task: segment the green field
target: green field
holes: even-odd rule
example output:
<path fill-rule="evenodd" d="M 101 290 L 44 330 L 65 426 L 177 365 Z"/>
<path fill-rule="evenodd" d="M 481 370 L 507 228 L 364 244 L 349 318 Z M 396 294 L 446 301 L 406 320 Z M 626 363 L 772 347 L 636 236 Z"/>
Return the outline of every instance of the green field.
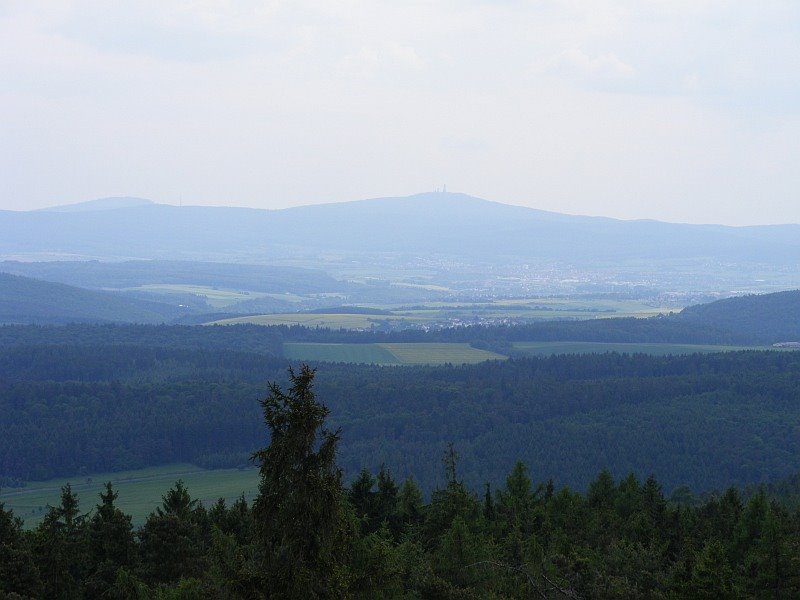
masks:
<path fill-rule="evenodd" d="M 198 285 L 182 284 L 147 284 L 130 288 L 124 288 L 119 291 L 142 291 L 166 295 L 175 294 L 191 294 L 204 297 L 210 306 L 214 308 L 223 308 L 241 301 L 263 297 L 269 295 L 264 293 L 241 290 L 237 290 Z"/>
<path fill-rule="evenodd" d="M 240 470 L 236 469 L 205 470 L 189 464 L 175 464 L 132 471 L 57 479 L 38 482 L 30 482 L 23 488 L 4 489 L 0 495 L 0 502 L 4 503 L 6 509 L 13 509 L 15 515 L 24 519 L 26 527 L 33 527 L 42 519 L 49 505 L 59 504 L 61 487 L 69 483 L 78 495 L 82 512 L 89 512 L 98 502 L 98 496 L 105 482 L 112 481 L 115 490 L 119 492 L 118 505 L 124 512 L 132 515 L 134 524 L 142 524 L 149 513 L 161 503 L 161 498 L 177 479 L 183 480 L 193 498 L 199 498 L 205 506 L 209 506 L 222 496 L 229 504 L 243 493 L 249 500 L 256 495 L 258 484 L 258 471 L 254 468 Z"/>
<path fill-rule="evenodd" d="M 286 342 L 283 346 L 284 355 L 291 360 L 301 360 L 327 362 L 339 362 L 359 364 L 395 365 L 401 364 L 396 356 L 378 344 L 353 344 Z"/>
<path fill-rule="evenodd" d="M 528 298 L 497 300 L 482 303 L 456 302 L 428 302 L 410 308 L 397 305 L 369 305 L 378 308 L 391 310 L 394 315 L 434 320 L 445 318 L 466 318 L 478 316 L 491 319 L 510 318 L 527 320 L 588 319 L 618 317 L 648 317 L 680 310 L 679 306 L 659 306 L 634 300 L 532 297 Z"/>
<path fill-rule="evenodd" d="M 705 345 L 657 343 L 617 343 L 557 341 L 553 342 L 516 342 L 512 344 L 514 349 L 530 355 L 538 355 L 597 353 L 614 352 L 631 354 L 636 353 L 655 355 L 706 353 L 760 349 L 764 351 L 764 347 Z"/>
<path fill-rule="evenodd" d="M 384 365 L 435 365 L 448 363 L 455 364 L 472 364 L 490 360 L 502 360 L 507 357 L 492 352 L 476 349 L 465 343 L 389 343 L 373 344 L 285 342 L 284 347 L 284 355 L 293 360 L 304 360 L 334 362 L 361 363 Z"/>
<path fill-rule="evenodd" d="M 403 365 L 430 365 L 450 363 L 455 364 L 472 364 L 490 360 L 504 360 L 508 357 L 489 351 L 477 349 L 466 343 L 386 343 L 380 345 L 396 356 Z"/>
<path fill-rule="evenodd" d="M 413 322 L 423 320 L 401 316 L 387 315 L 357 314 L 292 313 L 291 313 L 269 314 L 231 318 L 214 321 L 206 325 L 256 324 L 261 325 L 300 325 L 313 328 L 318 327 L 336 329 L 370 329 L 373 323 L 390 320 L 395 321 L 400 320 Z"/>

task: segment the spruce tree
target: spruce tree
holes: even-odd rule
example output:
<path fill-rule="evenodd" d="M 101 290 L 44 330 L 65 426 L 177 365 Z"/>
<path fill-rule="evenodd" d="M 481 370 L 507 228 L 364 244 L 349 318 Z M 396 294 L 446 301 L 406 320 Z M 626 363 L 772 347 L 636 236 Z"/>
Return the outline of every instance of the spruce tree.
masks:
<path fill-rule="evenodd" d="M 388 469 L 382 464 L 377 477 L 377 490 L 375 499 L 376 513 L 376 519 L 380 527 L 386 524 L 395 541 L 399 540 L 401 528 L 401 520 L 399 512 L 399 490 L 397 485 Z"/>
<path fill-rule="evenodd" d="M 100 503 L 88 524 L 89 552 L 93 572 L 89 576 L 86 586 L 86 595 L 100 597 L 115 584 L 117 569 L 131 566 L 135 560 L 137 551 L 132 530 L 131 518 L 116 507 L 114 503 L 119 494 L 113 490 L 111 482 L 106 482 L 105 491 L 100 493 Z"/>
<path fill-rule="evenodd" d="M 172 583 L 182 578 L 198 577 L 204 573 L 207 567 L 207 560 L 201 522 L 207 519 L 204 508 L 198 505 L 198 500 L 192 498 L 181 480 L 162 497 L 162 506 L 149 515 L 139 534 L 140 539 L 141 571 L 146 582 L 152 584 Z"/>
<path fill-rule="evenodd" d="M 80 598 L 87 565 L 87 553 L 85 516 L 80 514 L 78 498 L 68 483 L 61 491 L 61 502 L 59 506 L 50 508 L 34 533 L 34 556 L 40 573 L 44 591 L 43 596 L 50 598 Z"/>
<path fill-rule="evenodd" d="M 316 401 L 313 389 L 314 370 L 303 364 L 299 373 L 289 368 L 291 386 L 286 394 L 276 383 L 269 384 L 269 395 L 261 403 L 271 438 L 268 446 L 256 452 L 252 457 L 259 463 L 260 477 L 259 494 L 253 504 L 256 539 L 263 557 L 263 591 L 273 598 L 328 598 L 342 596 L 345 585 L 344 573 L 346 522 L 340 470 L 335 461 L 339 432 L 326 430 L 323 423 L 329 412 L 327 407 Z"/>
<path fill-rule="evenodd" d="M 398 493 L 398 509 L 402 523 L 407 530 L 410 527 L 416 527 L 424 520 L 424 506 L 422 494 L 419 488 L 412 478 L 408 477 L 401 486 Z"/>
<path fill-rule="evenodd" d="M 25 539 L 22 530 L 22 521 L 14 516 L 13 511 L 4 509 L 4 504 L 0 501 L 0 596 L 13 593 L 28 595 L 35 597 L 41 594 L 42 590 L 38 569 L 34 563 L 31 550 Z"/>
<path fill-rule="evenodd" d="M 375 479 L 366 468 L 362 468 L 358 476 L 351 484 L 347 496 L 358 520 L 359 520 L 362 533 L 370 533 L 376 530 L 380 523 L 376 523 L 376 493 L 373 489 L 375 485 Z"/>

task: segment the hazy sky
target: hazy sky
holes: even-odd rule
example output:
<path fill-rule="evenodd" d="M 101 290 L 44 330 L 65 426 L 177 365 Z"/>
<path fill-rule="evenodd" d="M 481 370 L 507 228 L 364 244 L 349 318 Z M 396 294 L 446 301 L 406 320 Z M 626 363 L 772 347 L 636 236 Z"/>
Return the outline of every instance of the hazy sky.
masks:
<path fill-rule="evenodd" d="M 760 0 L 602 0 L 304 1 L 4 1 L 0 2 L 0 209 L 27 209 L 112 195 L 135 195 L 169 203 L 218 204 L 271 208 L 428 191 L 440 185 L 489 199 L 562 212 L 690 222 L 753 223 L 800 222 L 800 2 Z"/>

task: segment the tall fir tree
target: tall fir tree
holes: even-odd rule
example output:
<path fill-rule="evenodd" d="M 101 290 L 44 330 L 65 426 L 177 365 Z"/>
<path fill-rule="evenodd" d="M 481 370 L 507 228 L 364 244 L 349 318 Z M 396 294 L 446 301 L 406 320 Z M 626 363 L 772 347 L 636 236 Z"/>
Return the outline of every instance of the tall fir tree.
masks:
<path fill-rule="evenodd" d="M 85 516 L 80 514 L 78 498 L 68 483 L 61 491 L 61 501 L 59 506 L 50 508 L 35 532 L 34 541 L 34 554 L 41 576 L 44 591 L 43 596 L 49 598 L 62 598 L 66 600 L 81 597 L 83 584 L 88 564 L 87 555 L 87 541 Z"/>
<path fill-rule="evenodd" d="M 42 593 L 42 588 L 38 570 L 33 560 L 33 555 L 22 530 L 22 521 L 14 516 L 13 511 L 5 509 L 4 504 L 0 501 L 0 596 L 13 593 L 35 597 Z"/>
<path fill-rule="evenodd" d="M 299 373 L 289 369 L 291 384 L 286 394 L 276 383 L 269 384 L 269 396 L 261 402 L 270 437 L 269 445 L 252 455 L 259 464 L 260 474 L 259 494 L 253 504 L 256 538 L 262 557 L 263 589 L 268 590 L 270 598 L 336 598 L 344 595 L 346 584 L 346 537 L 349 533 L 348 522 L 343 508 L 344 496 L 341 481 L 341 472 L 335 461 L 339 432 L 325 429 L 324 422 L 329 410 L 316 400 L 313 389 L 314 370 L 303 364 Z"/>
<path fill-rule="evenodd" d="M 116 581 L 117 569 L 131 567 L 135 562 L 137 554 L 131 518 L 114 505 L 119 494 L 113 490 L 111 482 L 106 482 L 105 491 L 100 493 L 100 501 L 88 525 L 89 558 L 92 569 L 86 584 L 86 595 L 93 597 L 100 597 L 106 594 Z"/>
<path fill-rule="evenodd" d="M 144 525 L 139 532 L 140 542 L 141 572 L 146 582 L 153 584 L 160 584 L 174 582 L 182 578 L 197 577 L 203 574 L 207 566 L 202 526 L 207 517 L 205 510 L 193 499 L 180 479 L 162 498 L 162 505 L 149 515 Z"/>

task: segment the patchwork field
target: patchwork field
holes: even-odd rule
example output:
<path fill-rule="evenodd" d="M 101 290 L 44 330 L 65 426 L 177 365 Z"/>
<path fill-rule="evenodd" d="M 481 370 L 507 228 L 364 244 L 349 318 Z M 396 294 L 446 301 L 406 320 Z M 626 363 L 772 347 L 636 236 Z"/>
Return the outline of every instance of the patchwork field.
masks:
<path fill-rule="evenodd" d="M 762 350 L 766 349 L 761 347 L 706 345 L 655 343 L 618 343 L 558 341 L 554 342 L 516 342 L 512 344 L 514 349 L 533 356 L 541 356 L 557 354 L 572 354 L 613 352 L 633 354 L 638 353 L 656 355 L 707 353 L 757 349 Z"/>
<path fill-rule="evenodd" d="M 644 302 L 612 299 L 526 298 L 475 303 L 469 302 L 425 302 L 413 306 L 390 304 L 364 304 L 362 308 L 374 308 L 388 311 L 385 315 L 350 313 L 282 313 L 247 316 L 218 320 L 207 324 L 222 324 L 297 325 L 338 329 L 370 329 L 376 325 L 390 323 L 401 326 L 429 325 L 448 323 L 452 324 L 504 322 L 526 322 L 556 320 L 579 320 L 616 317 L 648 317 L 680 309 L 673 307 L 655 306 Z"/>
<path fill-rule="evenodd" d="M 256 496 L 258 485 L 258 471 L 254 468 L 240 470 L 236 469 L 205 470 L 189 464 L 175 464 L 146 469 L 88 476 L 80 476 L 29 483 L 23 488 L 4 489 L 0 495 L 0 501 L 17 516 L 24 519 L 26 528 L 34 527 L 44 516 L 48 505 L 59 504 L 61 487 L 69 483 L 78 495 L 82 514 L 88 512 L 99 502 L 98 495 L 107 481 L 112 481 L 115 490 L 119 492 L 118 505 L 124 512 L 132 515 L 134 524 L 142 524 L 150 512 L 161 503 L 161 498 L 177 479 L 182 479 L 193 498 L 199 498 L 207 508 L 222 496 L 229 504 L 244 493 L 249 500 Z"/>
<path fill-rule="evenodd" d="M 489 360 L 505 360 L 505 356 L 488 351 L 472 348 L 469 344 L 453 343 L 395 343 L 367 344 L 286 342 L 284 346 L 284 354 L 288 359 L 332 362 L 361 363 L 384 365 L 411 365 L 472 364 Z"/>

